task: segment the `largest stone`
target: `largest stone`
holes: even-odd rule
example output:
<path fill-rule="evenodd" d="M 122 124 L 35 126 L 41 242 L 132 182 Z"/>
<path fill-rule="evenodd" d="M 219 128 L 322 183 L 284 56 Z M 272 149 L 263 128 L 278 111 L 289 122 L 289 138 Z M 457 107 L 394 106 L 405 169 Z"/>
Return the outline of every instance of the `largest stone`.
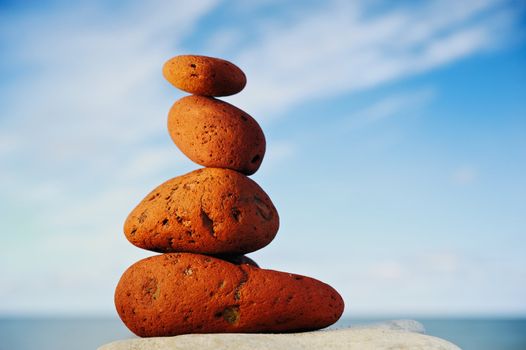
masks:
<path fill-rule="evenodd" d="M 341 296 L 330 286 L 313 278 L 282 272 L 262 269 L 245 264 L 237 265 L 218 259 L 203 255 L 184 253 L 171 253 L 146 258 L 132 265 L 122 276 L 115 291 L 115 305 L 122 320 L 131 331 L 142 337 L 166 336 L 190 333 L 257 332 L 277 332 L 320 329 L 333 324 L 342 314 L 344 305 Z"/>

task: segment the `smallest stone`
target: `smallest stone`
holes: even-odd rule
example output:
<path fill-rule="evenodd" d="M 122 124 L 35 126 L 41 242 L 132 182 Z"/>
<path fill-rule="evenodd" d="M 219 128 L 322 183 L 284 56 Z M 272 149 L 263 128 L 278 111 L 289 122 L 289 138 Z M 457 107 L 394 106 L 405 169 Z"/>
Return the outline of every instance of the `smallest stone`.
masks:
<path fill-rule="evenodd" d="M 211 57 L 195 55 L 180 55 L 172 58 L 165 63 L 163 67 L 163 76 L 173 85 L 177 88 L 192 94 L 206 96 L 215 96 L 215 97 L 232 95 L 241 91 L 246 86 L 246 77 L 242 70 L 232 63 L 222 59 Z"/>

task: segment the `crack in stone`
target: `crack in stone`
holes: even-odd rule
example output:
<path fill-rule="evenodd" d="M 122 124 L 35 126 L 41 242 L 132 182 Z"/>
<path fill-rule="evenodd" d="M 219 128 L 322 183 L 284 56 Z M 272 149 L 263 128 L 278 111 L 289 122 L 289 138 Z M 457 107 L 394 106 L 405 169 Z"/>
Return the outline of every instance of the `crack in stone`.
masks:
<path fill-rule="evenodd" d="M 254 195 L 254 202 L 256 206 L 257 213 L 263 218 L 268 221 L 272 219 L 273 213 L 271 208 L 262 200 L 258 197 Z"/>
<path fill-rule="evenodd" d="M 213 221 L 203 209 L 203 208 L 201 205 L 200 211 L 200 215 L 203 225 L 209 232 L 212 237 L 216 238 L 216 234 L 214 230 L 214 223 Z"/>
<path fill-rule="evenodd" d="M 239 265 L 237 266 L 242 273 L 242 277 L 240 281 L 234 290 L 234 300 L 239 301 L 241 298 L 241 288 L 245 285 L 248 280 L 248 273 L 242 268 L 244 267 Z"/>

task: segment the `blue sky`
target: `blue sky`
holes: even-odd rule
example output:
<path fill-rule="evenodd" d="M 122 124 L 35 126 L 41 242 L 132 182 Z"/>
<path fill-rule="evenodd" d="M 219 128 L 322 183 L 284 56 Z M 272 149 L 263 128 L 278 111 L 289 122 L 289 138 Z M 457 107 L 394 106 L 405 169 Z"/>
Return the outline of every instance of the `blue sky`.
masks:
<path fill-rule="evenodd" d="M 161 78 L 162 63 L 176 54 L 193 53 L 222 57 L 233 61 L 245 71 L 249 81 L 243 93 L 225 99 L 250 113 L 262 126 L 267 138 L 267 154 L 259 171 L 253 177 L 273 199 L 281 217 L 281 228 L 271 245 L 250 255 L 263 267 L 311 275 L 333 285 L 346 300 L 346 315 L 524 315 L 526 311 L 526 207 L 526 59 L 524 7 L 519 1 L 434 1 L 424 2 L 352 1 L 228 1 L 209 0 L 197 2 L 139 1 L 36 2 L 23 5 L 13 2 L 0 2 L 0 223 L 0 314 L 113 314 L 113 290 L 124 268 L 150 253 L 128 244 L 122 232 L 123 221 L 137 202 L 159 183 L 199 167 L 185 158 L 171 142 L 164 124 L 172 102 L 184 95 Z"/>

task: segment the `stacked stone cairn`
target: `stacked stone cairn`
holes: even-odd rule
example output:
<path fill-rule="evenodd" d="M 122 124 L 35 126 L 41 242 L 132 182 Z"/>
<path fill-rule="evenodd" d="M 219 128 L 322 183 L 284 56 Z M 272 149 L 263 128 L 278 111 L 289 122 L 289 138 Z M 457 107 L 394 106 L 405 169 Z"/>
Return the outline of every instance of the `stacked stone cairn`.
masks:
<path fill-rule="evenodd" d="M 256 263 L 243 255 L 262 248 L 271 242 L 278 231 L 279 219 L 276 209 L 267 194 L 249 176 L 257 171 L 264 157 L 266 144 L 264 135 L 259 125 L 249 114 L 215 97 L 232 95 L 241 91 L 246 83 L 246 76 L 236 65 L 224 60 L 205 56 L 183 55 L 172 58 L 164 65 L 163 76 L 176 87 L 191 94 L 175 102 L 168 115 L 168 130 L 175 144 L 190 160 L 205 167 L 164 182 L 147 195 L 128 216 L 124 226 L 125 235 L 130 242 L 138 247 L 163 254 L 146 258 L 135 263 L 124 272 L 115 290 L 115 305 L 120 318 L 131 331 L 140 337 L 167 336 L 192 333 L 224 333 L 285 332 L 313 330 L 326 327 L 337 321 L 343 312 L 344 304 L 342 298 L 332 287 L 315 279 L 294 274 L 259 268 Z"/>

